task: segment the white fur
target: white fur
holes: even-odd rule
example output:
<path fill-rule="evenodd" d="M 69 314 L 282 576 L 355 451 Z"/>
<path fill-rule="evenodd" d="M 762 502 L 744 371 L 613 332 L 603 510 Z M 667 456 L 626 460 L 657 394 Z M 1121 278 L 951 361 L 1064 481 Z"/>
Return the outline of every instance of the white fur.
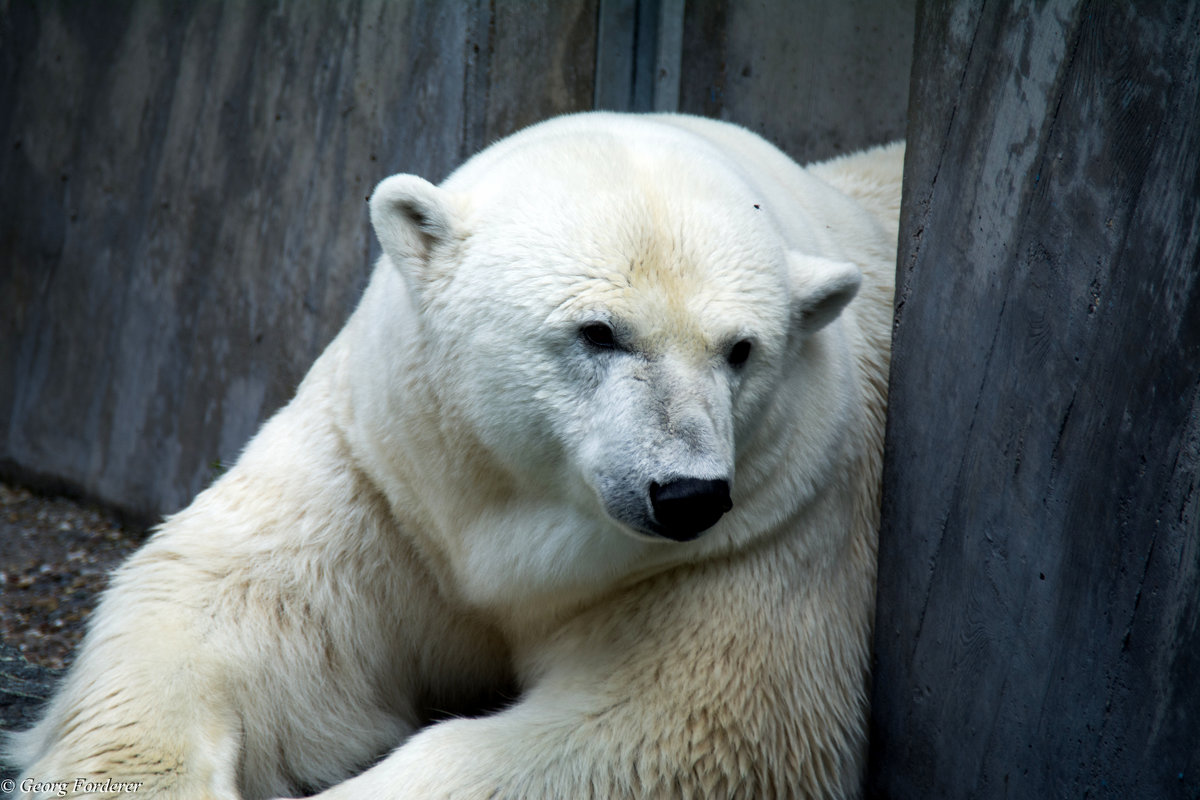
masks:
<path fill-rule="evenodd" d="M 371 219 L 385 251 L 359 307 L 286 406 L 254 437 L 236 466 L 163 527 L 115 576 L 73 667 L 38 726 L 18 739 L 17 757 L 31 779 L 114 778 L 144 782 L 138 797 L 257 798 L 330 787 L 323 798 L 846 797 L 857 795 L 863 762 L 877 508 L 902 150 L 899 144 L 803 170 L 761 139 L 729 124 L 681 116 L 586 114 L 545 122 L 484 150 L 438 187 L 410 175 L 385 179 L 371 198 Z M 683 477 L 730 481 L 734 508 L 692 542 L 664 539 L 646 487 Z M 490 696 L 512 701 L 496 714 L 431 722 L 434 716 L 475 712 Z M 581 327 L 611 325 L 617 347 L 590 345 Z M 728 363 L 732 346 L 751 342 L 745 365 Z"/>

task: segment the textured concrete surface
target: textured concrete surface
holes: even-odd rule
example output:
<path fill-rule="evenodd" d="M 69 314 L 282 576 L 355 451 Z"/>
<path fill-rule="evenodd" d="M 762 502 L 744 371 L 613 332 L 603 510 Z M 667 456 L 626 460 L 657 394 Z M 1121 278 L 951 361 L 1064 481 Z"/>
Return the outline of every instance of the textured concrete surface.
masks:
<path fill-rule="evenodd" d="M 825 2 L 791 2 L 751 3 L 732 0 L 698 0 L 685 5 L 679 110 L 738 122 L 762 134 L 802 163 L 821 159 L 904 137 L 914 30 L 915 0 L 829 0 Z"/>
<path fill-rule="evenodd" d="M 118 2 L 98 4 L 13 2 L 0 21 L 0 298 L 0 475 L 95 496 L 144 520 L 180 507 L 237 453 L 262 419 L 287 400 L 310 363 L 342 325 L 362 289 L 376 251 L 363 202 L 379 178 L 404 170 L 439 180 L 467 155 L 515 128 L 557 113 L 591 107 L 595 2 L 547 2 L 537 4 L 379 2 L 283 4 Z"/>
<path fill-rule="evenodd" d="M 873 798 L 1197 798 L 1200 793 L 1200 414 L 1200 10 L 1195 4 L 1053 2 L 994 6 L 967 1 L 925 4 L 919 15 L 905 189 L 880 554 L 871 766 Z"/>

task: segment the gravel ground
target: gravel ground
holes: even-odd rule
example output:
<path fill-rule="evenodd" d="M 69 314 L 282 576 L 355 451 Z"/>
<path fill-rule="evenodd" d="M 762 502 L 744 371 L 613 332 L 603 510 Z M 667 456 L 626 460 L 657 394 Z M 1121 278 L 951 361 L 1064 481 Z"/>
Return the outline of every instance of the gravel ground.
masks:
<path fill-rule="evenodd" d="M 69 665 L 100 592 L 106 587 L 108 574 L 145 540 L 146 531 L 122 526 L 114 516 L 102 510 L 59 497 L 44 497 L 17 486 L 0 484 L 0 640 L 17 649 L 29 662 L 58 670 Z"/>

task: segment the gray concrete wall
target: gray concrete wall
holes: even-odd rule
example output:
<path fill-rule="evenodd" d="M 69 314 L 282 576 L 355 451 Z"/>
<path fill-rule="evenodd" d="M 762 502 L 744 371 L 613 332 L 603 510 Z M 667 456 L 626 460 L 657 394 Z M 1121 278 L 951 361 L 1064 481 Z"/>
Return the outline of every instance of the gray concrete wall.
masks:
<path fill-rule="evenodd" d="M 1200 798 L 1200 312 L 1200 5 L 1053 1 L 1035 5 L 925 2 L 919 17 L 905 186 L 880 548 L 869 796 L 897 800 L 936 798 Z"/>
<path fill-rule="evenodd" d="M 897 137 L 903 129 L 912 22 L 911 3 L 829 0 L 756 6 L 700 0 L 574 0 L 441 2 L 437 0 L 173 4 L 151 0 L 94 3 L 12 0 L 0 12 L 0 352 L 0 475 L 89 495 L 144 519 L 181 507 L 210 480 L 219 463 L 231 461 L 262 420 L 287 400 L 310 363 L 340 327 L 358 297 L 376 252 L 363 201 L 381 177 L 404 170 L 438 180 L 465 157 L 505 134 L 550 115 L 593 107 L 599 25 L 620 14 L 630 25 L 607 25 L 606 59 L 628 59 L 624 75 L 658 64 L 682 64 L 675 93 L 681 109 L 749 124 L 804 160 Z M 637 21 L 653 19 L 656 52 L 638 37 Z M 650 72 L 657 103 L 670 96 L 661 73 Z"/>
<path fill-rule="evenodd" d="M 421 2 L 290 3 L 10 3 L 0 25 L 0 253 L 0 460 L 9 476 L 68 486 L 147 518 L 181 506 L 210 480 L 217 462 L 232 460 L 263 418 L 287 400 L 312 360 L 339 329 L 364 284 L 375 249 L 363 201 L 380 178 L 404 170 L 439 179 L 470 153 L 513 129 L 546 116 L 591 107 L 595 1 L 515 5 Z"/>
<path fill-rule="evenodd" d="M 761 133 L 802 163 L 904 138 L 916 0 L 831 0 L 827 2 L 789 2 L 753 3 L 734 0 L 696 0 L 687 4 L 684 14 L 680 111 L 735 121 Z"/>

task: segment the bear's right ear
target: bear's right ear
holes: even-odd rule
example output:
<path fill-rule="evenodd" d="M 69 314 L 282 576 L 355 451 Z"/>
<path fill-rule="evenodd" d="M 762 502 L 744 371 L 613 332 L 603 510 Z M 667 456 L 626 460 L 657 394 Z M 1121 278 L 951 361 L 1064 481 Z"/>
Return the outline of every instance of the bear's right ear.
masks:
<path fill-rule="evenodd" d="M 792 306 L 793 326 L 805 333 L 812 333 L 832 322 L 855 296 L 862 281 L 862 273 L 855 264 L 802 253 L 797 251 L 790 251 L 787 256 L 792 284 Z"/>
<path fill-rule="evenodd" d="M 417 176 L 402 174 L 386 178 L 377 186 L 370 199 L 370 214 L 372 224 L 383 250 L 397 268 L 410 279 L 419 280 L 424 277 L 429 254 L 437 245 L 446 243 L 457 237 L 460 225 L 452 194 Z"/>

